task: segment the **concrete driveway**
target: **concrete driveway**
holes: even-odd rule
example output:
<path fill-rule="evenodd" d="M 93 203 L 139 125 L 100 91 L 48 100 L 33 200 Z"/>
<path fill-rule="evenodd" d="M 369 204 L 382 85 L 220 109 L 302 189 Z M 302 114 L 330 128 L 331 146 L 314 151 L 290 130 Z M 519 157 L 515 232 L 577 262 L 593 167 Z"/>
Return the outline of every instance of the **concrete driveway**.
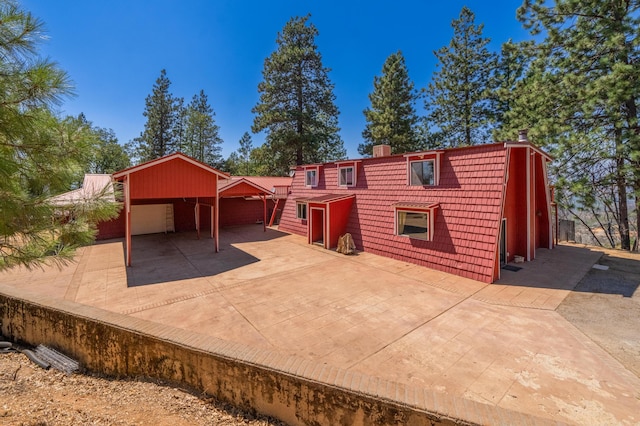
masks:
<path fill-rule="evenodd" d="M 214 254 L 212 239 L 198 239 L 191 233 L 133 237 L 133 267 L 125 268 L 123 242 L 115 239 L 82 249 L 75 263 L 59 269 L 52 267 L 34 271 L 16 270 L 0 274 L 0 283 L 24 287 L 57 297 L 241 343 L 323 362 L 337 367 L 398 382 L 430 388 L 453 395 L 557 421 L 582 424 L 640 424 L 640 380 L 554 310 L 602 254 L 570 245 L 539 251 L 536 261 L 524 264 L 519 272 L 504 271 L 500 282 L 490 285 L 367 253 L 346 256 L 306 244 L 305 238 L 255 226 L 222 229 L 220 253 Z"/>

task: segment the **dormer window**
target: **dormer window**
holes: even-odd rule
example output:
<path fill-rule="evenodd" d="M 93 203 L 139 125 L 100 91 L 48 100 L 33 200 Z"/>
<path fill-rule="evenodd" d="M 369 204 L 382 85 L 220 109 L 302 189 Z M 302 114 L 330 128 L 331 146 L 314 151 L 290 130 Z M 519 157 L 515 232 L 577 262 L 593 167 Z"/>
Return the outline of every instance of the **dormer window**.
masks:
<path fill-rule="evenodd" d="M 440 162 L 442 151 L 434 151 L 430 152 L 410 154 L 405 156 L 407 159 L 407 184 L 411 186 L 436 186 L 439 184 Z"/>
<path fill-rule="evenodd" d="M 346 161 L 342 161 L 336 163 L 338 170 L 338 181 L 337 183 L 339 187 L 351 187 L 356 186 L 357 180 L 357 166 L 359 161 L 350 160 Z"/>
<path fill-rule="evenodd" d="M 414 161 L 410 162 L 410 185 L 429 186 L 433 186 L 435 183 L 435 169 L 434 160 L 425 160 L 423 161 Z"/>
<path fill-rule="evenodd" d="M 317 186 L 317 169 L 309 169 L 311 170 L 306 170 L 305 177 L 305 186 L 309 186 L 313 187 Z"/>
<path fill-rule="evenodd" d="M 339 167 L 339 186 L 353 186 L 355 183 L 355 175 L 353 166 Z"/>
<path fill-rule="evenodd" d="M 305 187 L 317 187 L 319 179 L 320 166 L 316 165 L 312 166 L 304 166 L 305 176 Z"/>

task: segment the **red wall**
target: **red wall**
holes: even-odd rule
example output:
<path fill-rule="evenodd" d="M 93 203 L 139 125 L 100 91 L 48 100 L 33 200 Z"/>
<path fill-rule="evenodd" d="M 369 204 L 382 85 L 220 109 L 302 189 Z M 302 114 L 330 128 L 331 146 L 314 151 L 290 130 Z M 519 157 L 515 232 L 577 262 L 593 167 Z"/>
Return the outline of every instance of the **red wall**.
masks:
<path fill-rule="evenodd" d="M 526 168 L 527 148 L 511 148 L 508 176 L 507 189 L 505 198 L 504 217 L 507 218 L 507 250 L 509 254 L 507 261 L 512 261 L 515 255 L 526 257 L 527 249 L 527 223 L 526 196 L 527 192 L 526 181 Z"/>
<path fill-rule="evenodd" d="M 169 160 L 134 172 L 130 176 L 131 199 L 148 199 L 171 198 L 216 196 L 217 175 L 212 172 L 190 163 L 180 158 Z"/>
<path fill-rule="evenodd" d="M 255 224 L 258 220 L 262 221 L 264 217 L 264 205 L 262 200 L 246 200 L 242 198 L 224 198 L 220 200 L 220 227 L 229 226 Z M 267 199 L 267 224 L 270 218 L 270 215 L 275 205 L 273 200 Z"/>

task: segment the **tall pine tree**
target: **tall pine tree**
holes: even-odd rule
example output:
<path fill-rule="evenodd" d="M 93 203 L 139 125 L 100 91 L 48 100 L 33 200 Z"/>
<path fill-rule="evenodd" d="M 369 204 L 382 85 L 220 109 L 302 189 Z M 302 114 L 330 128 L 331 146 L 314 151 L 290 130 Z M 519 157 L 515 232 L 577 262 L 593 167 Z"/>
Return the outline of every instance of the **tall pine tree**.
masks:
<path fill-rule="evenodd" d="M 265 149 L 270 153 L 271 171 L 278 174 L 286 174 L 292 164 L 300 164 L 326 161 L 344 158 L 346 153 L 339 135 L 338 118 L 339 112 L 335 103 L 334 86 L 328 78 L 329 69 L 324 67 L 315 42 L 318 31 L 314 25 L 308 22 L 310 16 L 290 18 L 276 38 L 277 49 L 264 61 L 263 80 L 258 86 L 260 97 L 259 103 L 252 109 L 255 114 L 252 132 L 267 131 Z"/>
<path fill-rule="evenodd" d="M 245 132 L 239 142 L 238 156 L 241 163 L 241 168 L 242 172 L 246 175 L 251 175 L 251 165 L 250 158 L 253 147 L 252 143 L 252 139 L 249 133 Z"/>
<path fill-rule="evenodd" d="M 166 74 L 166 70 L 162 69 L 160 75 L 153 86 L 152 93 L 148 95 L 145 101 L 145 110 L 142 115 L 148 118 L 143 132 L 129 144 L 132 157 L 139 163 L 159 158 L 177 151 L 175 132 L 175 126 L 177 114 L 177 101 L 170 92 L 170 87 L 171 83 Z"/>
<path fill-rule="evenodd" d="M 222 161 L 221 150 L 222 139 L 219 136 L 219 127 L 215 123 L 213 108 L 209 105 L 207 96 L 202 89 L 198 95 L 194 95 L 190 103 L 186 109 L 186 131 L 185 144 L 183 148 L 184 153 L 203 162 L 216 167 L 220 166 Z"/>
<path fill-rule="evenodd" d="M 628 205 L 635 196 L 636 228 L 640 227 L 640 134 L 638 104 L 640 97 L 640 1 L 597 0 L 575 1 L 559 0 L 550 5 L 540 0 L 527 0 L 518 11 L 519 18 L 534 35 L 541 34 L 545 38 L 533 47 L 534 60 L 525 79 L 518 85 L 517 98 L 509 113 L 512 127 L 531 127 L 531 134 L 554 151 L 554 155 L 558 158 L 557 183 L 560 204 L 588 227 L 608 228 L 609 221 L 617 225 L 620 247 L 627 250 L 632 247 Z"/>
<path fill-rule="evenodd" d="M 359 145 L 358 152 L 363 155 L 372 155 L 373 145 L 380 144 L 390 144 L 393 153 L 400 153 L 416 151 L 421 148 L 417 127 L 419 120 L 415 110 L 415 104 L 418 95 L 414 88 L 414 83 L 410 80 L 402 51 L 398 51 L 387 58 L 382 69 L 382 77 L 374 76 L 374 90 L 369 96 L 371 107 L 363 110 L 367 123 L 362 135 L 365 141 Z"/>
<path fill-rule="evenodd" d="M 0 270 L 19 265 L 30 267 L 44 263 L 61 262 L 72 258 L 76 247 L 93 242 L 97 222 L 117 215 L 119 206 L 104 197 L 93 197 L 82 202 L 67 201 L 62 206 L 52 200 L 52 196 L 69 190 L 81 174 L 93 147 L 85 119 L 72 117 L 60 119 L 51 112 L 72 89 L 67 74 L 52 62 L 38 56 L 39 43 L 44 39 L 43 22 L 24 10 L 14 1 L 0 0 L 0 113 Z"/>
<path fill-rule="evenodd" d="M 437 128 L 436 134 L 442 138 L 439 144 L 446 146 L 466 146 L 489 142 L 493 113 L 491 109 L 490 94 L 493 90 L 492 70 L 495 68 L 496 56 L 486 48 L 491 39 L 482 37 L 483 24 L 475 25 L 475 14 L 465 6 L 461 11 L 459 18 L 452 21 L 454 33 L 451 42 L 434 53 L 438 60 L 437 68 L 426 90 L 427 96 L 425 106 L 429 113 L 429 122 Z"/>

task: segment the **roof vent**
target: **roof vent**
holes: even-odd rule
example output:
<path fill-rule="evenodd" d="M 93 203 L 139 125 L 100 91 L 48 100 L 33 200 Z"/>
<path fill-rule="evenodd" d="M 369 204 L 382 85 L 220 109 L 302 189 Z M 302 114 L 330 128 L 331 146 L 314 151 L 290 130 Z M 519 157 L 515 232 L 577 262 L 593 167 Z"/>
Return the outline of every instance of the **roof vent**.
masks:
<path fill-rule="evenodd" d="M 528 129 L 520 129 L 518 133 L 518 142 L 528 142 Z"/>
<path fill-rule="evenodd" d="M 390 156 L 391 154 L 391 146 L 386 144 L 380 144 L 378 145 L 374 145 L 373 148 L 373 157 L 381 157 Z"/>

